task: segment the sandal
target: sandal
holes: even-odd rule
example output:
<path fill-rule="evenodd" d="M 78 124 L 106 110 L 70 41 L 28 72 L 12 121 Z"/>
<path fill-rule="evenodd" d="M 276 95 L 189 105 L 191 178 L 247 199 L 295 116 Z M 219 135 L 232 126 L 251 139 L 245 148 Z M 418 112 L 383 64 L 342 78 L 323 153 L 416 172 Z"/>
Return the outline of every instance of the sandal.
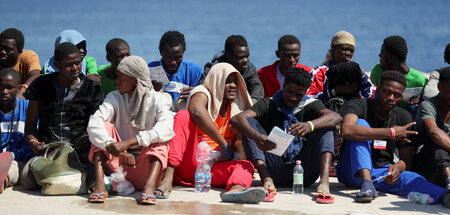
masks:
<path fill-rule="evenodd" d="M 316 201 L 317 203 L 326 204 L 330 204 L 334 203 L 334 196 L 330 194 L 325 194 L 321 192 L 318 192 L 316 195 Z"/>
<path fill-rule="evenodd" d="M 159 188 L 155 188 L 155 191 L 157 191 L 161 193 L 163 195 L 156 195 L 155 193 L 155 197 L 158 199 L 168 199 L 170 195 L 171 191 L 169 190 L 164 190 Z"/>
<path fill-rule="evenodd" d="M 141 196 L 141 205 L 156 205 L 156 196 L 154 195 L 148 195 L 144 193 L 142 193 Z"/>
<path fill-rule="evenodd" d="M 264 202 L 274 202 L 275 198 L 275 195 L 278 193 L 275 191 L 268 190 L 267 192 L 266 190 L 266 195 L 263 201 Z"/>
<path fill-rule="evenodd" d="M 108 197 L 108 193 L 106 190 L 105 192 L 97 193 L 92 193 L 89 198 L 88 201 L 90 203 L 104 203 L 105 199 Z"/>
<path fill-rule="evenodd" d="M 360 192 L 356 194 L 355 202 L 360 203 L 371 203 L 371 201 L 375 198 L 373 194 L 372 190 L 368 190 L 364 192 Z"/>

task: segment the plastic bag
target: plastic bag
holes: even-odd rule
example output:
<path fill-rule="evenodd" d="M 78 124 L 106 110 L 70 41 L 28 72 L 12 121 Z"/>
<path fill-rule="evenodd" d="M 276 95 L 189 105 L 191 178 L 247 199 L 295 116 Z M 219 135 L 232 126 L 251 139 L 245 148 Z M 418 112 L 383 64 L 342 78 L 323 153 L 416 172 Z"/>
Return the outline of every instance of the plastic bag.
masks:
<path fill-rule="evenodd" d="M 120 166 L 117 172 L 111 174 L 111 188 L 112 190 L 117 192 L 120 195 L 129 195 L 135 191 L 135 189 L 133 185 L 129 181 L 125 179 L 125 177 L 127 173 L 123 171 L 123 167 L 121 166 Z"/>

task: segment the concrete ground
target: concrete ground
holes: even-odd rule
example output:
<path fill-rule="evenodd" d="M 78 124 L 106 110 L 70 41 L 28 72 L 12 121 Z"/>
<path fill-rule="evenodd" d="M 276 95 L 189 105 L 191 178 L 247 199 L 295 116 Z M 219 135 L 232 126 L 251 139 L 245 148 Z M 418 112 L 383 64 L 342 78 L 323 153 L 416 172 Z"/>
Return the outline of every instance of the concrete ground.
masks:
<path fill-rule="evenodd" d="M 225 203 L 221 202 L 220 194 L 224 189 L 214 189 L 207 193 L 196 193 L 192 187 L 175 187 L 168 200 L 158 200 L 156 206 L 144 206 L 138 205 L 136 199 L 140 198 L 140 192 L 136 192 L 129 196 L 109 196 L 104 204 L 92 204 L 87 202 L 88 195 L 76 196 L 42 196 L 39 191 L 26 191 L 20 186 L 6 189 L 4 193 L 0 195 L 0 214 L 5 215 L 13 214 L 17 215 L 24 214 L 28 215 L 35 214 L 52 214 L 56 215 L 65 214 L 100 214 L 104 215 L 111 214 L 384 214 L 406 214 L 410 215 L 421 214 L 450 214 L 450 209 L 446 209 L 441 205 L 422 205 L 411 202 L 405 198 L 389 194 L 379 193 L 380 197 L 369 204 L 354 203 L 354 197 L 358 189 L 349 188 L 337 182 L 334 176 L 331 180 L 331 191 L 335 198 L 335 204 L 324 205 L 315 203 L 315 194 L 317 183 L 305 189 L 305 194 L 299 195 L 292 195 L 290 189 L 284 188 L 279 189 L 274 203 L 262 202 L 255 205 Z"/>

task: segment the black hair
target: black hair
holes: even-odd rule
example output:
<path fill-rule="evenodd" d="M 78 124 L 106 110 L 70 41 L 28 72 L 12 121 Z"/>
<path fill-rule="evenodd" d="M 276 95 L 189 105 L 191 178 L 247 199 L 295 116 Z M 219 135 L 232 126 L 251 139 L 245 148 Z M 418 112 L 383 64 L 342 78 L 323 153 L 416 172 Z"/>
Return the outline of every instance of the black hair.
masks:
<path fill-rule="evenodd" d="M 331 89 L 335 88 L 338 84 L 348 83 L 352 84 L 357 83 L 357 89 L 351 94 L 342 96 L 346 99 L 349 99 L 357 97 L 360 90 L 362 86 L 363 78 L 362 79 L 361 69 L 359 64 L 355 62 L 344 62 L 335 65 L 329 68 L 326 73 L 326 76 L 329 82 L 329 88 Z"/>
<path fill-rule="evenodd" d="M 12 76 L 10 77 L 14 78 L 12 79 L 17 81 L 17 85 L 19 85 L 21 82 L 20 73 L 15 70 L 11 68 L 5 68 L 1 70 L 0 71 L 0 78 L 1 78 L 8 76 Z"/>
<path fill-rule="evenodd" d="M 64 57 L 65 57 L 71 54 L 75 53 L 79 54 L 79 50 L 78 49 L 75 45 L 70 42 L 64 42 L 55 47 L 54 54 L 54 60 L 56 61 L 60 61 L 64 59 Z"/>
<path fill-rule="evenodd" d="M 186 46 L 185 39 L 183 34 L 179 32 L 174 30 L 175 31 L 168 31 L 164 33 L 160 40 L 159 47 L 159 51 L 162 53 L 164 46 L 167 45 L 170 47 L 175 47 L 181 45 L 182 45 L 184 51 L 186 50 Z"/>
<path fill-rule="evenodd" d="M 311 81 L 311 76 L 309 73 L 309 72 L 302 68 L 294 67 L 287 71 L 287 73 L 285 76 L 285 81 L 284 85 L 288 84 L 290 82 L 295 84 L 299 86 L 305 86 L 303 87 L 309 88 L 311 84 L 312 80 Z"/>
<path fill-rule="evenodd" d="M 380 80 L 380 86 L 377 87 L 379 88 L 384 85 L 382 84 L 386 81 L 393 81 L 397 82 L 401 84 L 405 87 L 406 87 L 406 79 L 404 75 L 397 71 L 390 70 L 383 73 Z"/>
<path fill-rule="evenodd" d="M 247 41 L 244 36 L 240 35 L 231 35 L 226 39 L 225 44 L 225 53 L 233 53 L 234 55 L 234 48 L 236 47 L 240 47 L 244 46 L 247 47 L 248 45 Z"/>
<path fill-rule="evenodd" d="M 107 42 L 105 49 L 106 49 L 107 54 L 114 52 L 117 48 L 123 45 L 129 48 L 129 47 L 128 43 L 124 40 L 120 38 L 114 38 Z"/>
<path fill-rule="evenodd" d="M 444 54 L 444 59 L 446 63 L 450 64 L 450 43 L 448 43 L 445 49 Z"/>
<path fill-rule="evenodd" d="M 396 36 L 390 36 L 384 39 L 383 46 L 388 52 L 396 57 L 399 61 L 404 62 L 406 61 L 408 51 L 407 44 L 404 38 L 400 36 L 394 35 Z"/>
<path fill-rule="evenodd" d="M 14 39 L 16 42 L 17 48 L 19 52 L 23 52 L 22 51 L 24 47 L 24 43 L 25 41 L 24 36 L 22 33 L 22 32 L 15 28 L 9 28 L 0 33 L 0 38 L 3 39 Z"/>
<path fill-rule="evenodd" d="M 446 67 L 444 68 L 440 71 L 439 82 L 440 83 L 447 83 L 450 79 L 450 67 Z"/>
<path fill-rule="evenodd" d="M 282 46 L 282 45 L 287 44 L 299 44 L 300 48 L 301 46 L 301 44 L 298 38 L 292 35 L 285 35 L 281 37 L 278 41 L 278 50 L 280 50 Z"/>

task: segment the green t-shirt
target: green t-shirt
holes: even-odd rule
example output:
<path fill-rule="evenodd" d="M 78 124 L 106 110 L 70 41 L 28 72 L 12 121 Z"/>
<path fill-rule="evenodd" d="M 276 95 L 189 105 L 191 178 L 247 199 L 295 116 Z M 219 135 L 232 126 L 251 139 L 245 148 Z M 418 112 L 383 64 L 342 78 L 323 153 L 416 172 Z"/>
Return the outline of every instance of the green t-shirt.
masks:
<path fill-rule="evenodd" d="M 416 70 L 410 67 L 410 69 L 407 75 L 405 76 L 407 85 L 406 88 L 420 88 L 420 95 L 424 94 L 423 93 L 423 88 L 427 82 L 428 79 L 423 74 Z M 380 62 L 373 67 L 373 68 L 371 72 L 370 78 L 373 84 L 377 86 L 379 86 L 382 74 L 388 70 L 381 68 Z M 404 99 L 400 102 L 400 107 L 405 108 L 407 104 L 407 102 L 403 100 L 408 99 L 405 94 L 408 90 L 405 89 L 404 95 Z"/>
<path fill-rule="evenodd" d="M 85 56 L 86 68 L 87 74 L 98 74 L 97 71 L 97 66 L 96 61 L 93 57 L 89 56 Z"/>
<path fill-rule="evenodd" d="M 109 64 L 107 65 L 103 65 L 98 68 L 98 75 L 100 75 L 101 79 L 100 77 L 101 86 L 105 96 L 110 92 L 116 90 L 116 84 L 114 79 L 110 79 L 105 73 L 108 68 L 110 68 L 111 65 Z"/>

